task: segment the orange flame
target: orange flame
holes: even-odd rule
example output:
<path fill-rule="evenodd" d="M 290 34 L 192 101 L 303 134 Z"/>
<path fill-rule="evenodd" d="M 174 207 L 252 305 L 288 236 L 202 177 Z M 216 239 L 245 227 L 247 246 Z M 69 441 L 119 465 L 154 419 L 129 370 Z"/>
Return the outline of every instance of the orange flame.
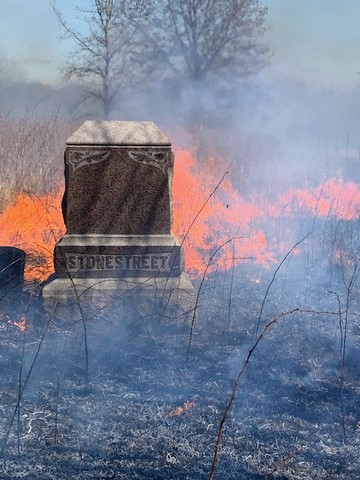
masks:
<path fill-rule="evenodd" d="M 9 323 L 19 328 L 19 330 L 23 331 L 23 332 L 27 330 L 28 326 L 27 318 L 24 316 L 22 316 L 20 321 L 15 321 L 9 320 L 8 324 Z"/>
<path fill-rule="evenodd" d="M 62 194 L 60 192 L 55 195 L 48 195 L 43 197 L 31 196 L 22 193 L 18 194 L 13 203 L 7 206 L 0 217 L 0 240 L 1 244 L 15 246 L 26 251 L 27 255 L 25 274 L 25 279 L 28 280 L 40 281 L 46 279 L 53 270 L 53 251 L 55 243 L 63 234 L 65 229 L 61 212 L 61 198 Z"/>
<path fill-rule="evenodd" d="M 187 271 L 194 278 L 203 275 L 205 271 L 226 270 L 239 263 L 244 258 L 253 258 L 255 262 L 265 267 L 276 261 L 275 250 L 280 254 L 287 251 L 291 245 L 278 238 L 276 250 L 272 244 L 273 240 L 266 235 L 262 223 L 269 224 L 269 219 L 276 219 L 284 216 L 298 218 L 303 215 L 320 216 L 332 216 L 342 219 L 351 220 L 359 216 L 360 208 L 360 187 L 354 183 L 332 178 L 313 188 L 301 188 L 291 189 L 279 196 L 276 202 L 270 203 L 259 195 L 252 201 L 245 201 L 233 187 L 227 175 L 219 182 L 225 170 L 220 159 L 210 158 L 206 164 L 198 165 L 189 151 L 177 151 L 173 184 L 173 232 L 183 243 Z M 65 232 L 61 209 L 62 192 L 41 197 L 19 193 L 14 202 L 6 207 L 0 216 L 0 244 L 20 247 L 27 252 L 27 262 L 25 270 L 25 279 L 39 281 L 46 279 L 53 272 L 53 251 L 55 243 Z M 293 253 L 300 254 L 302 249 L 298 249 Z M 286 240 L 291 242 L 287 231 Z M 218 174 L 214 181 L 214 170 Z"/>
<path fill-rule="evenodd" d="M 306 213 L 310 213 L 314 216 L 326 217 L 331 215 L 340 219 L 351 220 L 359 216 L 360 208 L 360 189 L 358 185 L 352 182 L 345 182 L 341 179 L 332 178 L 327 180 L 319 186 L 312 189 L 293 189 L 288 191 L 279 197 L 279 205 L 282 209 L 283 214 L 294 215 L 302 211 Z"/>
<path fill-rule="evenodd" d="M 21 316 L 19 320 L 13 320 L 10 316 L 9 312 L 6 311 L 1 308 L 0 313 L 0 321 L 2 322 L 2 326 L 5 323 L 9 324 L 9 325 L 17 327 L 17 333 L 24 332 L 25 332 L 30 329 L 29 328 L 29 323 L 27 317 L 24 315 Z"/>
<path fill-rule="evenodd" d="M 196 400 L 194 399 L 190 401 L 187 401 L 181 406 L 170 412 L 169 412 L 168 416 L 173 417 L 177 416 L 181 416 L 183 414 L 187 411 L 194 408 L 196 405 Z"/>
<path fill-rule="evenodd" d="M 200 276 L 207 267 L 211 255 L 220 245 L 224 245 L 219 254 L 216 262 L 209 266 L 208 271 L 230 268 L 233 264 L 237 264 L 244 258 L 253 257 L 257 263 L 267 266 L 275 260 L 273 254 L 269 252 L 265 235 L 261 230 L 253 231 L 251 221 L 256 218 L 262 216 L 262 211 L 254 204 L 245 202 L 233 188 L 230 181 L 226 178 L 218 185 L 214 184 L 214 169 L 218 171 L 221 166 L 214 158 L 209 159 L 207 166 L 202 166 L 202 172 L 198 167 L 193 156 L 187 151 L 176 152 L 176 157 L 173 187 L 174 220 L 173 225 L 173 232 L 182 240 L 185 249 L 186 267 L 187 271 L 195 277 Z M 233 243 L 226 243 L 229 239 L 239 236 L 238 231 L 243 238 L 239 238 Z"/>

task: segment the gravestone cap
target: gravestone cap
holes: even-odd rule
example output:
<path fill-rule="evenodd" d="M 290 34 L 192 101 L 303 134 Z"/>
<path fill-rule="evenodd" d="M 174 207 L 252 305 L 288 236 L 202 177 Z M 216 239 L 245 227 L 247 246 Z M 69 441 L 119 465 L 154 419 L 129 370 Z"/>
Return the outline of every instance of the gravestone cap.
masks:
<path fill-rule="evenodd" d="M 67 145 L 110 145 L 153 146 L 171 146 L 171 142 L 153 122 L 123 121 L 104 121 L 92 120 L 86 122 L 67 139 Z"/>

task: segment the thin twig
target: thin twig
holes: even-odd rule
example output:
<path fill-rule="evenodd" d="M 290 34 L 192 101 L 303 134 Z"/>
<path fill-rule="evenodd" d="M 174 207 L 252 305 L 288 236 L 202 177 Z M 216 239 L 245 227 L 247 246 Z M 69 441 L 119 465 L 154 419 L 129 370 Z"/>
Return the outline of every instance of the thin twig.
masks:
<path fill-rule="evenodd" d="M 28 327 L 26 314 L 27 315 L 30 305 L 32 297 L 31 293 L 27 307 L 24 314 L 25 324 L 25 328 L 23 334 L 22 348 L 21 355 L 21 359 L 19 372 L 18 387 L 18 396 L 19 406 L 17 414 L 17 441 L 18 455 L 20 455 L 20 444 L 21 422 L 21 402 L 22 380 L 24 363 L 27 332 Z"/>
<path fill-rule="evenodd" d="M 342 310 L 340 296 L 335 292 L 329 290 L 329 293 L 335 295 L 337 300 L 338 306 L 338 312 L 340 335 L 340 340 L 339 363 L 339 373 L 340 395 L 341 422 L 343 434 L 344 440 L 346 436 L 345 419 L 345 411 L 343 391 L 344 373 L 343 369 L 344 367 L 344 331 L 342 317 Z"/>
<path fill-rule="evenodd" d="M 233 287 L 234 281 L 235 261 L 235 241 L 233 242 L 232 259 L 231 273 L 230 286 L 229 298 L 228 307 L 228 314 L 227 329 L 229 329 L 231 322 L 231 315 L 232 303 Z"/>
<path fill-rule="evenodd" d="M 259 329 L 265 303 L 271 287 L 275 280 L 277 274 L 281 267 L 289 256 L 290 255 L 291 255 L 298 245 L 299 245 L 313 232 L 309 232 L 289 250 L 277 267 L 267 288 L 262 302 L 258 319 L 256 327 L 255 336 L 255 338 L 258 334 Z"/>
<path fill-rule="evenodd" d="M 74 292 L 79 310 L 83 328 L 84 336 L 84 342 L 85 364 L 85 390 L 88 391 L 89 377 L 89 357 L 88 340 L 88 336 L 86 320 L 83 308 L 81 303 L 81 299 L 72 276 L 71 275 L 66 266 L 66 257 L 60 249 L 59 251 L 61 255 L 61 260 L 65 268 L 69 281 Z M 49 215 L 49 212 L 46 206 L 38 195 L 33 194 L 40 202 Z M 50 230 L 55 240 L 58 240 L 53 229 L 49 222 Z"/>
<path fill-rule="evenodd" d="M 192 342 L 193 332 L 195 324 L 197 310 L 199 302 L 200 296 L 201 291 L 206 277 L 207 273 L 212 261 L 217 254 L 224 246 L 233 241 L 237 238 L 242 238 L 240 237 L 232 237 L 223 243 L 219 246 L 218 246 L 209 259 L 205 268 L 203 274 L 198 291 L 196 297 L 195 304 L 193 310 L 192 318 L 190 328 L 189 339 L 186 357 L 186 360 L 188 360 L 189 355 Z"/>
<path fill-rule="evenodd" d="M 232 161 L 223 175 L 203 204 L 193 219 L 184 236 L 181 242 L 182 247 L 189 233 L 196 221 L 199 216 L 202 212 L 206 206 L 207 204 L 214 195 L 220 186 L 224 179 L 228 174 L 230 169 L 232 165 Z"/>
<path fill-rule="evenodd" d="M 3 456 L 8 441 L 11 429 L 18 411 L 20 407 L 25 388 L 29 380 L 37 360 L 40 352 L 48 330 L 52 319 L 51 316 L 46 323 L 44 331 L 42 335 L 33 360 L 30 366 L 29 372 L 27 374 L 23 384 L 20 390 L 19 390 L 17 402 L 15 406 L 14 411 L 4 438 L 2 444 L 0 452 Z"/>
<path fill-rule="evenodd" d="M 356 282 L 358 272 L 358 268 L 360 261 L 360 259 L 357 259 L 354 266 L 351 277 L 349 282 L 347 283 L 345 279 L 344 266 L 342 262 L 342 272 L 343 282 L 346 289 L 346 301 L 345 306 L 344 321 L 342 325 L 341 332 L 340 360 L 340 396 L 341 400 L 342 422 L 342 426 L 344 442 L 346 441 L 345 409 L 344 387 L 345 383 L 345 371 L 346 349 L 346 344 L 348 328 L 349 313 L 350 301 L 351 294 Z"/>
<path fill-rule="evenodd" d="M 216 192 L 220 186 L 226 176 L 229 172 L 231 166 L 233 162 L 231 162 L 223 175 L 209 195 L 193 219 L 191 223 L 187 229 L 180 243 L 180 247 L 178 255 L 180 255 L 180 252 L 192 228 L 200 215 L 210 200 Z M 171 301 L 171 296 L 174 290 L 173 288 L 170 292 L 162 310 L 162 315 L 163 315 Z M 168 279 L 169 281 L 170 272 L 166 281 L 166 285 L 163 290 L 163 295 L 164 297 Z M 170 256 L 172 252 L 170 252 L 169 255 Z"/>
<path fill-rule="evenodd" d="M 264 327 L 261 333 L 257 337 L 244 362 L 234 382 L 230 397 L 225 408 L 219 425 L 213 453 L 212 462 L 208 480 L 213 480 L 218 460 L 219 451 L 224 427 L 226 421 L 236 396 L 236 394 L 240 381 L 253 354 L 257 348 L 261 340 L 262 340 L 269 328 L 283 318 L 291 315 L 295 313 L 308 313 L 320 315 L 326 314 L 337 315 L 339 312 L 322 311 L 318 311 L 310 309 L 303 309 L 298 307 L 289 311 L 282 313 L 268 322 Z"/>
<path fill-rule="evenodd" d="M 266 480 L 270 480 L 273 478 L 273 474 L 282 466 L 286 465 L 294 456 L 298 454 L 304 449 L 304 445 L 301 445 L 292 451 L 275 466 L 266 476 Z"/>

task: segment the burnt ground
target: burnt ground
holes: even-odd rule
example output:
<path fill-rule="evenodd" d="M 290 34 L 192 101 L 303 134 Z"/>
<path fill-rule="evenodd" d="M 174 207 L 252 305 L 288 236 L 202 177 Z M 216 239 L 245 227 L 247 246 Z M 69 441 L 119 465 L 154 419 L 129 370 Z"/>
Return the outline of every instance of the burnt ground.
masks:
<path fill-rule="evenodd" d="M 42 311 L 39 301 L 25 293 L 11 305 L 2 300 L 1 337 L 0 439 L 2 444 L 0 479 L 50 480 L 55 479 L 208 479 L 216 437 L 221 419 L 239 371 L 256 339 L 255 330 L 265 292 L 274 272 L 254 268 L 214 275 L 201 289 L 190 353 L 187 357 L 190 325 L 156 316 L 139 318 L 134 310 L 127 312 L 131 322 L 124 328 L 116 314 L 89 319 L 87 323 L 88 363 L 86 363 L 83 322 L 49 322 L 49 316 Z M 287 315 L 271 326 L 255 350 L 239 383 L 236 396 L 224 426 L 214 479 L 315 479 L 360 479 L 360 375 L 360 322 L 356 287 L 348 291 L 341 280 L 330 288 L 339 296 L 329 292 L 329 287 L 315 268 L 310 279 L 302 274 L 291 278 L 279 274 L 268 293 L 261 318 L 259 333 L 269 320 L 295 308 L 319 312 L 311 313 L 302 311 Z M 23 331 L 13 323 L 22 320 L 24 314 L 27 319 L 27 329 Z M 338 298 L 341 303 L 341 317 L 338 312 Z M 340 355 L 341 346 L 345 347 L 345 355 Z"/>

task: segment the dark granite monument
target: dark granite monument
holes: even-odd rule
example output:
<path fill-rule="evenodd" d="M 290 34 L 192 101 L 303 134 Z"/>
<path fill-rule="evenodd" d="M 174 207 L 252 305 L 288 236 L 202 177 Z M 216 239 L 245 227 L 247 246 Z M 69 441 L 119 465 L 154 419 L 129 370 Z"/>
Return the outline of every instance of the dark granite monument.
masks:
<path fill-rule="evenodd" d="M 186 304 L 193 300 L 194 292 L 190 279 L 184 272 L 184 263 L 180 242 L 171 234 L 172 218 L 171 186 L 174 160 L 169 139 L 151 122 L 86 121 L 68 140 L 65 155 L 65 190 L 62 207 L 67 233 L 55 246 L 54 260 L 56 276 L 43 287 L 43 296 L 46 302 L 96 299 L 101 301 L 123 297 L 125 293 L 154 295 L 166 303 L 170 299 Z"/>
<path fill-rule="evenodd" d="M 0 296 L 1 298 L 9 292 L 13 292 L 22 289 L 24 278 L 24 270 L 26 254 L 23 250 L 14 247 L 6 246 L 0 246 Z"/>

